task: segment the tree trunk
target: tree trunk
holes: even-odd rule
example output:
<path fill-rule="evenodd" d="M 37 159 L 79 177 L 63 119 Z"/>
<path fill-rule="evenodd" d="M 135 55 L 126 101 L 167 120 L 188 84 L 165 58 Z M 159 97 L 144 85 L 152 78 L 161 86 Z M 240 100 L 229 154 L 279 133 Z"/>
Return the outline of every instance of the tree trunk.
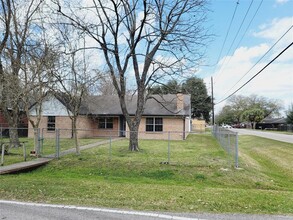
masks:
<path fill-rule="evenodd" d="M 138 138 L 138 126 L 135 130 L 131 129 L 130 132 L 129 148 L 130 151 L 139 151 Z"/>
<path fill-rule="evenodd" d="M 19 147 L 20 145 L 18 134 L 17 126 L 13 127 L 15 128 L 11 128 L 9 129 L 9 133 L 10 143 L 11 147 Z"/>
<path fill-rule="evenodd" d="M 253 128 L 255 131 L 256 127 L 256 122 L 253 122 Z"/>
<path fill-rule="evenodd" d="M 37 152 L 39 151 L 39 143 L 38 145 L 39 139 L 39 135 L 38 128 L 34 127 L 33 126 L 34 132 L 34 151 L 36 154 L 41 152 Z"/>
<path fill-rule="evenodd" d="M 78 133 L 76 124 L 77 122 L 76 117 L 73 117 L 72 120 L 72 131 L 75 145 L 76 149 L 76 154 L 79 155 L 80 155 L 80 148 L 78 138 Z"/>

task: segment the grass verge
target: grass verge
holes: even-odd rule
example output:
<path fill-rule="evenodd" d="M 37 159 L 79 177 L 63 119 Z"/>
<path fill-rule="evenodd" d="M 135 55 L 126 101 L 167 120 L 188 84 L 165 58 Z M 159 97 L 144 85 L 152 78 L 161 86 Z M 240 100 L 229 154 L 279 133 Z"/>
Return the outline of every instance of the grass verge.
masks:
<path fill-rule="evenodd" d="M 0 176 L 0 198 L 5 199 L 75 205 L 93 206 L 145 210 L 185 212 L 216 212 L 286 214 L 293 214 L 293 176 L 291 167 L 293 158 L 291 145 L 284 143 L 251 136 L 241 136 L 239 142 L 240 154 L 240 165 L 242 169 L 238 170 L 234 169 L 229 155 L 227 155 L 210 135 L 204 134 L 200 135 L 190 135 L 186 141 L 172 141 L 170 145 L 170 164 L 160 164 L 168 159 L 168 142 L 149 140 L 140 141 L 140 152 L 133 153 L 127 150 L 128 140 L 112 143 L 111 148 L 107 145 L 85 151 L 79 156 L 69 155 L 59 160 L 52 161 L 49 165 L 29 173 Z"/>

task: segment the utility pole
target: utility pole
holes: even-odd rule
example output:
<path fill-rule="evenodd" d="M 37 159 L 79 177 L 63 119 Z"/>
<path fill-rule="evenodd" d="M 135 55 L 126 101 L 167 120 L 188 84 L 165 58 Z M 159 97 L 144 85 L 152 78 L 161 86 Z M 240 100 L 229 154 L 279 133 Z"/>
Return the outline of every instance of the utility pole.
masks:
<path fill-rule="evenodd" d="M 214 102 L 213 87 L 213 77 L 211 77 L 211 97 L 212 99 L 211 100 L 212 104 L 211 102 L 212 106 L 212 125 L 216 124 L 215 123 L 214 110 Z"/>

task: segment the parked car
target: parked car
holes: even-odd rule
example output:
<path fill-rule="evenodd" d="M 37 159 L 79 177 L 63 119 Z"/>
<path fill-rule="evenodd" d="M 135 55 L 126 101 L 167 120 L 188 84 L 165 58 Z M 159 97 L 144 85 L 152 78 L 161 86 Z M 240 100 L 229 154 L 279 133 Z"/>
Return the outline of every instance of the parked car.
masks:
<path fill-rule="evenodd" d="M 223 128 L 229 129 L 233 128 L 229 125 L 222 125 Z"/>

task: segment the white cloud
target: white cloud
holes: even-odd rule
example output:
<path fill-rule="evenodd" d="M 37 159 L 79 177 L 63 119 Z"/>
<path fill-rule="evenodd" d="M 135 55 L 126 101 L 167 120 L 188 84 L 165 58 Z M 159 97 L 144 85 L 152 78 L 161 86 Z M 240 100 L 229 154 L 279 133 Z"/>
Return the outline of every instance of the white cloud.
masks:
<path fill-rule="evenodd" d="M 270 23 L 260 26 L 260 31 L 254 33 L 254 37 L 263 38 L 263 43 L 249 47 L 241 47 L 236 50 L 232 56 L 226 56 L 226 66 L 220 70 L 220 65 L 214 76 L 214 95 L 216 103 L 225 98 L 249 80 L 264 67 L 278 54 L 287 46 L 292 42 L 293 32 L 293 27 L 285 38 L 284 38 L 257 64 L 255 64 L 287 29 L 292 25 L 292 18 L 273 19 Z M 291 47 L 243 88 L 236 93 L 236 95 L 241 95 L 248 96 L 252 94 L 256 94 L 271 99 L 277 99 L 283 102 L 285 108 L 291 103 L 293 103 L 293 51 L 293 47 Z M 224 102 L 215 106 L 217 113 L 226 104 Z M 250 72 L 246 73 L 254 64 L 255 66 Z M 204 81 L 209 82 L 211 78 L 208 78 Z M 222 58 L 220 64 L 222 64 L 225 58 Z"/>
<path fill-rule="evenodd" d="M 236 63 L 243 62 L 248 62 L 252 60 L 253 58 L 257 58 L 264 54 L 269 48 L 269 46 L 268 45 L 263 43 L 263 44 L 258 45 L 254 47 L 248 48 L 250 47 L 241 47 L 237 49 L 234 53 L 232 58 L 232 62 L 238 62 Z"/>
<path fill-rule="evenodd" d="M 290 0 L 276 0 L 276 3 L 279 4 L 284 4 L 288 2 Z"/>
<path fill-rule="evenodd" d="M 285 18 L 278 19 L 280 18 L 273 19 L 270 23 L 260 25 L 259 27 L 260 31 L 254 33 L 253 35 L 256 37 L 267 39 L 275 41 L 279 39 L 293 24 L 293 17 L 285 17 Z M 286 40 L 292 40 L 292 29 L 286 35 Z"/>

